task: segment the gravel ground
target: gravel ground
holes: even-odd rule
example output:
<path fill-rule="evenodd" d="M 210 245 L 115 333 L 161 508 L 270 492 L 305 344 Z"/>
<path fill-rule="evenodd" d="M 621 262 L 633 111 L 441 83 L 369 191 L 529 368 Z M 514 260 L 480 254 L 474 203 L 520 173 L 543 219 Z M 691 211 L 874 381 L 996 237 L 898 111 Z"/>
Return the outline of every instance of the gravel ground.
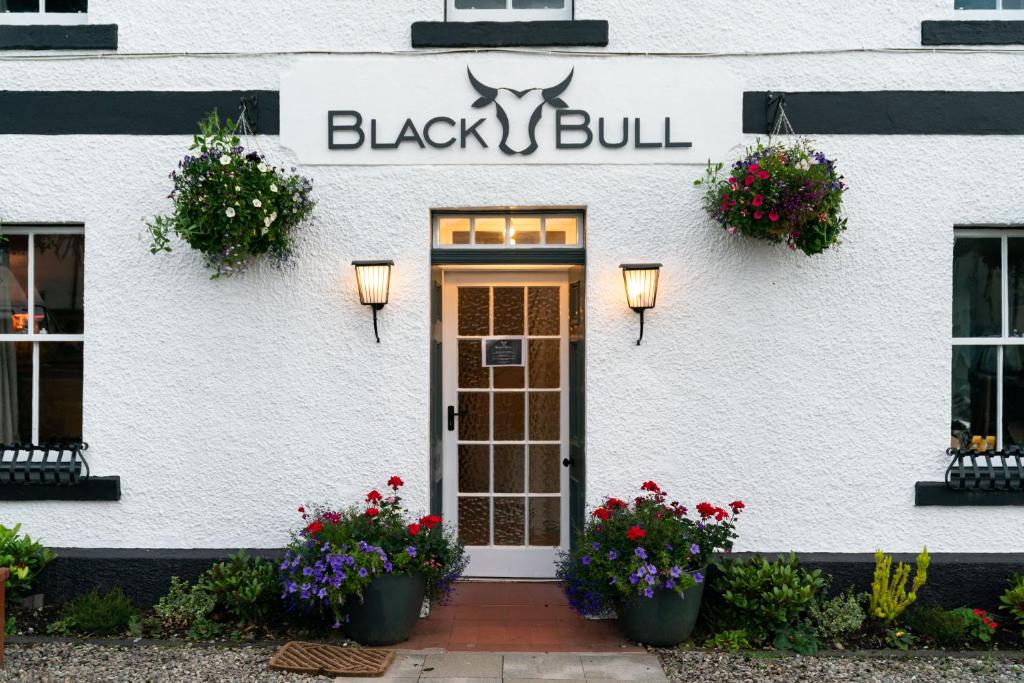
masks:
<path fill-rule="evenodd" d="M 832 656 L 802 657 L 754 656 L 697 652 L 674 651 L 659 653 L 667 673 L 672 681 L 712 683 L 756 683 L 806 681 L 854 681 L 868 683 L 887 683 L 976 682 L 1019 683 L 1024 681 L 1024 652 L 1014 661 L 1003 656 L 933 657 Z"/>

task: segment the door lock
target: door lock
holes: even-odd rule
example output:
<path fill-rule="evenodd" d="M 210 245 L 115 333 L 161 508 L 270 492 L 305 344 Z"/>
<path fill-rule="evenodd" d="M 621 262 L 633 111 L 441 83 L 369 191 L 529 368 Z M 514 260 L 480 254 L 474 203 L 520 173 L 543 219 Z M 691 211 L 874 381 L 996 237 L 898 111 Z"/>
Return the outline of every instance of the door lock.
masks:
<path fill-rule="evenodd" d="M 461 412 L 456 412 L 454 405 L 448 405 L 447 414 L 448 431 L 455 431 L 455 416 L 463 417 L 468 416 L 468 412 L 464 407 Z"/>

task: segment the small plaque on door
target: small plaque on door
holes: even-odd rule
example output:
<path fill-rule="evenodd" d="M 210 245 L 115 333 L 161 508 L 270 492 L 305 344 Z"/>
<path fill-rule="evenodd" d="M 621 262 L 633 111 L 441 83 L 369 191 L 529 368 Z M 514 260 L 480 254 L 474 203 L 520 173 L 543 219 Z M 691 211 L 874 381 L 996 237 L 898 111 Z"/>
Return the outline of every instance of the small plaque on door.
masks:
<path fill-rule="evenodd" d="M 487 338 L 482 340 L 483 348 L 482 358 L 484 367 L 510 366 L 524 366 L 523 347 L 523 339 L 519 337 L 503 337 L 501 338 Z"/>

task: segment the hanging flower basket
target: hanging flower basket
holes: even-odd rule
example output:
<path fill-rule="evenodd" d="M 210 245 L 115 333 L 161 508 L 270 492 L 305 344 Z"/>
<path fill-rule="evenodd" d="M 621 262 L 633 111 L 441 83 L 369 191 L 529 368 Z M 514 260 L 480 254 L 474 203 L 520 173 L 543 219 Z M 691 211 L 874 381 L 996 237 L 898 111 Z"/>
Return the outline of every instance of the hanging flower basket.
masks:
<path fill-rule="evenodd" d="M 840 242 L 840 236 L 847 226 L 847 219 L 842 216 L 842 199 L 847 187 L 843 176 L 838 174 L 834 161 L 812 148 L 807 141 L 801 140 L 790 145 L 758 143 L 722 177 L 723 164 L 709 164 L 705 178 L 695 181 L 696 185 L 705 187 L 703 206 L 708 213 L 732 235 L 740 234 L 777 243 L 785 242 L 791 250 L 799 250 L 810 256 L 821 253 Z"/>
<path fill-rule="evenodd" d="M 169 196 L 173 203 L 173 212 L 146 222 L 152 241 L 150 249 L 153 254 L 171 251 L 170 239 L 172 234 L 203 254 L 204 264 L 215 271 L 211 278 L 227 276 L 244 270 L 259 258 L 266 256 L 280 264 L 292 255 L 295 229 L 309 217 L 315 205 L 311 195 L 312 185 L 309 179 L 267 164 L 262 153 L 244 150 L 236 133 L 237 126 L 229 119 L 222 124 L 216 110 L 199 123 L 201 133 L 195 136 L 192 147 L 199 155 L 187 155 L 170 175 L 175 187 Z"/>

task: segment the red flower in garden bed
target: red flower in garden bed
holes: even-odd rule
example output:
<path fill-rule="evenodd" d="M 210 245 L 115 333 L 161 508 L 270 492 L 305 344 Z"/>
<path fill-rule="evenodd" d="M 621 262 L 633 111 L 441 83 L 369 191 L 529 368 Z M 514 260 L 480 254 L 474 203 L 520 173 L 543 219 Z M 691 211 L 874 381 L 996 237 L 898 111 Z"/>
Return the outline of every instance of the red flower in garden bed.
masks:
<path fill-rule="evenodd" d="M 404 485 L 404 481 L 398 476 L 394 475 L 387 482 L 389 487 L 396 491 Z"/>
<path fill-rule="evenodd" d="M 366 501 L 372 503 L 380 501 L 383 497 L 381 493 L 374 489 L 369 492 L 366 497 Z"/>
<path fill-rule="evenodd" d="M 596 509 L 592 512 L 592 516 L 601 520 L 606 521 L 611 518 L 611 511 L 603 507 L 601 507 Z"/>
<path fill-rule="evenodd" d="M 409 524 L 407 528 L 409 535 L 415 537 L 420 533 L 421 527 L 419 524 L 413 523 Z"/>
<path fill-rule="evenodd" d="M 627 538 L 632 541 L 636 542 L 646 536 L 646 531 L 637 526 L 632 526 L 626 533 Z"/>
<path fill-rule="evenodd" d="M 420 525 L 428 530 L 432 529 L 442 522 L 442 517 L 435 515 L 428 515 L 420 518 Z"/>
<path fill-rule="evenodd" d="M 365 512 L 365 517 L 372 519 L 376 517 L 380 514 L 380 510 L 374 507 L 370 507 Z"/>
<path fill-rule="evenodd" d="M 306 534 L 311 536 L 316 534 L 322 531 L 323 527 L 322 523 L 318 520 L 314 520 L 313 522 L 308 525 L 305 529 Z"/>
<path fill-rule="evenodd" d="M 652 481 L 647 481 L 642 484 L 641 489 L 647 491 L 654 493 L 660 493 L 661 491 L 660 487 L 656 483 Z"/>

